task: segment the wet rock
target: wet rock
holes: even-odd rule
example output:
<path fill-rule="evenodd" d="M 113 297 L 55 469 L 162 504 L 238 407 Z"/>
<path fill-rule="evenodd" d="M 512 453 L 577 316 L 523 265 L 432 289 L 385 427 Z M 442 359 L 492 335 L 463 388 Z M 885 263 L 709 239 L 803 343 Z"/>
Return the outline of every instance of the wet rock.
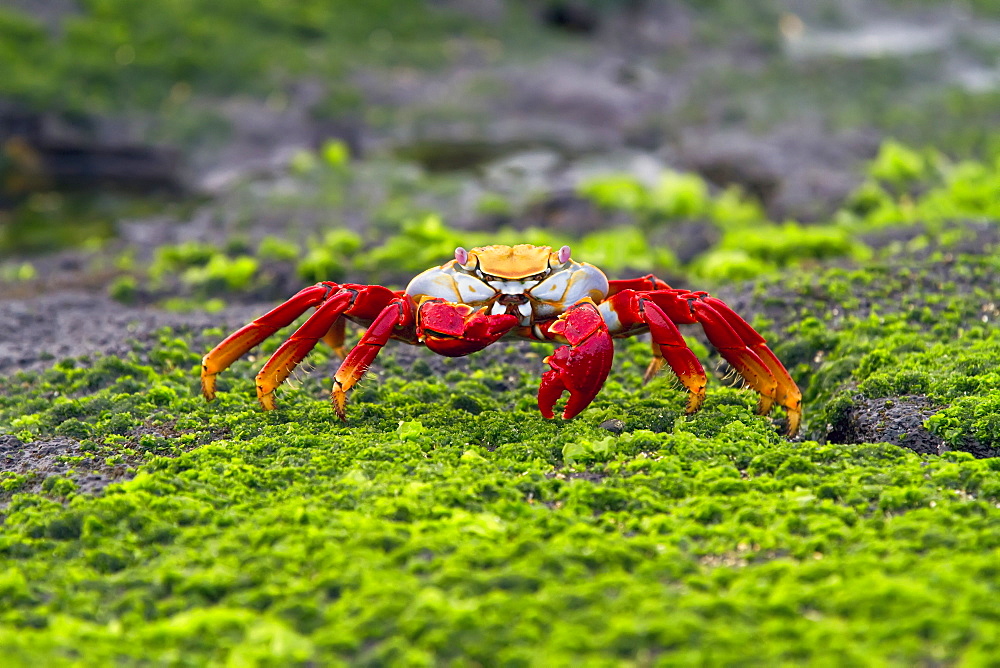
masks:
<path fill-rule="evenodd" d="M 102 491 L 108 485 L 117 481 L 113 478 L 99 473 L 92 473 L 80 476 L 75 481 L 77 484 L 77 492 L 83 494 L 96 494 Z"/>
<path fill-rule="evenodd" d="M 839 415 L 835 423 L 831 425 L 827 438 L 828 442 L 849 444 L 856 443 L 887 442 L 910 449 L 920 454 L 937 455 L 950 449 L 941 438 L 929 432 L 923 425 L 924 421 L 940 409 L 923 396 L 868 399 L 858 397 L 850 407 Z"/>
<path fill-rule="evenodd" d="M 177 193 L 182 190 L 180 153 L 174 149 L 126 142 L 119 137 L 108 137 L 95 133 L 71 133 L 60 130 L 59 118 L 52 114 L 45 114 L 13 108 L 0 108 L 0 201 L 17 198 L 34 191 L 95 189 Z"/>
<path fill-rule="evenodd" d="M 39 471 L 47 473 L 58 473 L 68 470 L 69 466 L 58 462 L 57 458 L 61 456 L 74 456 L 79 454 L 79 443 L 72 439 L 61 437 L 46 439 L 25 444 L 12 435 L 0 436 L 0 470 L 5 472 L 22 473 L 30 471 Z"/>
<path fill-rule="evenodd" d="M 600 428 L 608 430 L 608 431 L 617 435 L 623 432 L 626 427 L 625 423 L 619 419 L 610 419 L 599 424 Z"/>
<path fill-rule="evenodd" d="M 847 30 L 826 31 L 820 30 L 804 30 L 786 36 L 785 49 L 791 58 L 803 60 L 814 59 L 863 59 L 904 58 L 945 51 L 955 40 L 956 27 L 952 21 L 945 20 L 930 26 L 898 21 L 883 21 Z"/>
<path fill-rule="evenodd" d="M 27 476 L 25 483 L 19 488 L 12 491 L 20 493 L 37 493 L 42 490 L 44 481 L 51 476 L 66 475 L 75 467 L 86 466 L 83 462 L 71 465 L 62 460 L 63 457 L 75 457 L 82 454 L 79 443 L 72 439 L 61 437 L 49 438 L 29 443 L 25 443 L 11 435 L 1 435 L 0 440 L 0 472 L 17 474 Z M 10 492 L 0 492 L 0 507 L 10 499 Z"/>
<path fill-rule="evenodd" d="M 700 221 L 686 221 L 655 230 L 650 237 L 651 244 L 655 246 L 662 246 L 670 248 L 680 263 L 687 264 L 717 244 L 722 236 L 721 231 L 715 226 L 709 223 Z"/>
<path fill-rule="evenodd" d="M 526 191 L 543 192 L 550 187 L 557 169 L 563 161 L 562 155 L 556 151 L 543 148 L 536 148 L 531 150 L 519 151 L 505 155 L 482 166 L 482 182 L 486 188 L 511 195 Z"/>
<path fill-rule="evenodd" d="M 552 0 L 545 5 L 541 13 L 541 20 L 544 25 L 567 32 L 578 34 L 592 34 L 599 28 L 599 18 L 595 10 L 587 4 L 578 0 Z"/>
<path fill-rule="evenodd" d="M 718 187 L 736 185 L 762 202 L 773 220 L 793 219 L 803 221 L 821 220 L 843 203 L 862 181 L 858 164 L 875 157 L 880 139 L 875 133 L 858 132 L 832 136 L 818 128 L 804 127 L 789 127 L 765 137 L 757 137 L 744 132 L 695 133 L 684 140 L 680 149 L 680 161 L 683 168 L 696 171 Z"/>
<path fill-rule="evenodd" d="M 134 455 L 126 457 L 124 464 L 113 466 L 107 464 L 101 459 L 92 459 L 77 440 L 65 437 L 51 437 L 25 443 L 12 435 L 0 435 L 0 472 L 19 474 L 27 477 L 24 484 L 12 493 L 43 493 L 46 479 L 55 476 L 66 476 L 74 481 L 77 493 L 90 494 L 100 493 L 109 484 L 129 479 L 134 475 L 134 467 L 141 462 L 141 457 Z M 10 500 L 11 492 L 0 492 L 0 508 Z"/>
<path fill-rule="evenodd" d="M 105 355 L 125 357 L 134 351 L 143 352 L 153 349 L 158 339 L 157 331 L 164 326 L 191 333 L 190 345 L 208 350 L 215 343 L 202 338 L 199 333 L 205 328 L 218 326 L 228 331 L 248 322 L 273 306 L 271 302 L 229 309 L 224 313 L 214 315 L 202 312 L 176 313 L 147 308 L 133 308 L 115 302 L 108 297 L 71 290 L 20 300 L 0 300 L 0 373 L 9 374 L 18 371 L 35 371 L 47 368 L 57 359 L 87 355 Z"/>
<path fill-rule="evenodd" d="M 8 470 L 2 467 L 6 466 L 8 460 L 13 460 L 17 452 L 24 448 L 24 443 L 19 439 L 12 435 L 0 435 L 0 470 Z"/>
<path fill-rule="evenodd" d="M 601 212 L 592 201 L 568 191 L 553 193 L 528 207 L 523 214 L 512 221 L 516 229 L 539 228 L 577 234 L 587 233 L 603 229 L 613 224 L 608 222 L 609 216 Z"/>

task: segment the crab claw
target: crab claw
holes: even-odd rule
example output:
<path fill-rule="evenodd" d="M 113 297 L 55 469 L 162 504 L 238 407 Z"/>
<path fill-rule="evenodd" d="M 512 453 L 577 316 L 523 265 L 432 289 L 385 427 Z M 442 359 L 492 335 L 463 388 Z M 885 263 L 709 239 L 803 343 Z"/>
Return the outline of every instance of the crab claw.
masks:
<path fill-rule="evenodd" d="M 609 374 L 613 357 L 613 343 L 605 322 L 593 303 L 588 300 L 574 305 L 563 314 L 548 330 L 549 334 L 564 340 L 570 345 L 561 347 L 543 360 L 552 368 L 543 374 L 538 394 L 538 407 L 543 416 L 550 419 L 554 417 L 553 407 L 564 391 L 569 391 L 570 396 L 562 415 L 563 419 L 571 419 L 584 410 L 599 392 Z"/>
<path fill-rule="evenodd" d="M 519 322 L 518 317 L 507 314 L 487 314 L 473 309 L 469 305 L 438 301 L 428 301 L 419 308 L 418 334 L 428 348 L 439 354 L 452 357 L 464 356 L 482 349 L 494 343 L 513 329 Z"/>

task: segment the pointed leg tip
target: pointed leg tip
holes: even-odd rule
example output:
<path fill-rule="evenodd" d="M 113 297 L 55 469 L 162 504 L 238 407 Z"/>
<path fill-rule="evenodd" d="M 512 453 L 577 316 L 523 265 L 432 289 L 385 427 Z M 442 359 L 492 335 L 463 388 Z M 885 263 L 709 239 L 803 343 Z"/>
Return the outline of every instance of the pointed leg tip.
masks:
<path fill-rule="evenodd" d="M 216 397 L 216 387 L 215 374 L 207 374 L 203 373 L 201 379 L 201 392 L 206 401 L 211 402 Z"/>
<path fill-rule="evenodd" d="M 642 381 L 642 385 L 645 385 L 652 381 L 662 368 L 664 366 L 665 362 L 664 358 L 660 357 L 654 357 L 645 370 Z"/>
<path fill-rule="evenodd" d="M 691 414 L 697 412 L 701 407 L 707 395 L 703 387 L 700 391 L 690 391 L 688 398 L 688 402 L 684 412 L 687 414 Z"/>
<path fill-rule="evenodd" d="M 761 395 L 758 403 L 757 412 L 758 415 L 767 415 L 773 408 L 774 404 L 774 400 L 772 397 L 768 397 L 764 395 Z"/>
<path fill-rule="evenodd" d="M 331 392 L 331 404 L 335 412 L 341 421 L 347 422 L 346 407 L 347 395 L 339 381 L 335 381 L 334 386 Z"/>
<path fill-rule="evenodd" d="M 801 412 L 791 410 L 787 410 L 788 421 L 787 426 L 786 435 L 790 438 L 795 437 L 798 433 L 800 427 L 801 417 Z"/>
<path fill-rule="evenodd" d="M 264 411 L 276 410 L 277 406 L 273 393 L 273 389 L 269 391 L 264 391 L 262 387 L 258 386 L 257 388 L 258 396 L 258 400 Z"/>
<path fill-rule="evenodd" d="M 558 373 L 551 369 L 543 374 L 537 397 L 537 405 L 542 416 L 546 419 L 554 419 L 555 415 L 553 409 L 555 405 L 566 389 Z"/>

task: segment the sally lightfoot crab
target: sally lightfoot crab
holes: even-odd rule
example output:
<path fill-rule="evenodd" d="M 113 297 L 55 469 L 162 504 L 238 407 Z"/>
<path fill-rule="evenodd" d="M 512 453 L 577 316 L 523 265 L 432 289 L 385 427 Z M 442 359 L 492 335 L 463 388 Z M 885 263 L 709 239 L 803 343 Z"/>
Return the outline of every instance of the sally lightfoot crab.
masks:
<path fill-rule="evenodd" d="M 654 276 L 610 281 L 598 267 L 571 259 L 567 245 L 559 249 L 524 244 L 512 246 L 495 245 L 455 251 L 455 259 L 417 275 L 402 292 L 380 286 L 323 282 L 304 289 L 284 303 L 230 335 L 202 359 L 202 393 L 208 401 L 215 397 L 216 375 L 256 345 L 312 307 L 317 310 L 271 356 L 256 377 L 258 399 L 265 410 L 275 409 L 274 391 L 322 338 L 343 360 L 333 379 L 332 404 L 340 419 L 346 419 L 346 398 L 390 338 L 425 346 L 438 354 L 456 357 L 476 352 L 507 336 L 564 344 L 543 360 L 550 367 L 542 376 L 537 402 L 543 417 L 552 418 L 554 405 L 566 390 L 570 393 L 561 417 L 572 419 L 591 403 L 609 375 L 614 351 L 612 339 L 650 332 L 654 356 L 643 377 L 648 382 L 666 363 L 689 392 L 687 412 L 697 411 L 706 396 L 706 372 L 677 329 L 680 324 L 700 324 L 713 346 L 760 396 L 759 412 L 766 415 L 776 403 L 786 409 L 788 435 L 797 433 L 801 416 L 801 393 L 787 371 L 755 330 L 723 302 L 703 292 L 674 289 Z M 367 328 L 357 345 L 348 353 L 343 346 L 346 319 Z"/>

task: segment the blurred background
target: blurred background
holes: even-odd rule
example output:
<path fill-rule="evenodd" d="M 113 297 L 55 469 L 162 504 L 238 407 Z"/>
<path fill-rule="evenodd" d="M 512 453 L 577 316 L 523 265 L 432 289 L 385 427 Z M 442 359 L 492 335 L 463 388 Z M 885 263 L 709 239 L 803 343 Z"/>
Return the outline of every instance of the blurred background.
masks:
<path fill-rule="evenodd" d="M 528 242 L 573 245 L 575 256 L 602 266 L 613 278 L 652 270 L 681 286 L 711 288 L 778 272 L 858 262 L 929 247 L 993 243 L 985 228 L 954 223 L 1000 218 L 1000 4 L 992 0 L 402 0 L 178 0 L 138 3 L 127 0 L 5 0 L 0 14 L 0 294 L 12 299 L 81 288 L 127 304 L 153 304 L 171 310 L 221 310 L 229 303 L 274 300 L 316 280 L 380 282 L 399 288 L 416 272 L 449 259 L 456 245 Z"/>

